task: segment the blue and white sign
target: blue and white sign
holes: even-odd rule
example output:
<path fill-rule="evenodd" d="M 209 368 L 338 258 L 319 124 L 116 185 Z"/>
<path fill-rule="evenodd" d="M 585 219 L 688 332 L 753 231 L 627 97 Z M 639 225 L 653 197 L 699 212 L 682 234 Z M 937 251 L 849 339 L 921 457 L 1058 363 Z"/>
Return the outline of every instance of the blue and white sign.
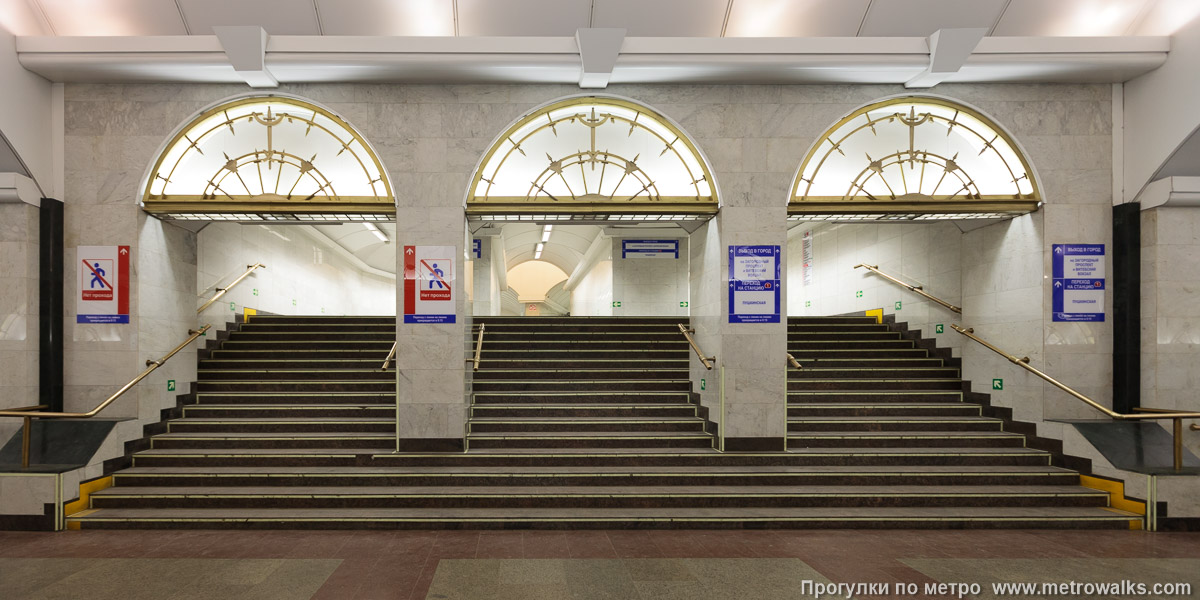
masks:
<path fill-rule="evenodd" d="M 636 258 L 679 259 L 679 240 L 622 240 L 622 258 Z"/>
<path fill-rule="evenodd" d="M 482 259 L 482 240 L 479 238 L 473 238 L 472 243 L 472 254 L 473 258 L 478 259 Z"/>
<path fill-rule="evenodd" d="M 1052 249 L 1053 254 L 1052 269 L 1052 321 L 1072 321 L 1101 322 L 1105 320 L 1104 298 L 1106 285 L 1105 278 L 1105 246 L 1101 244 L 1053 244 Z"/>
<path fill-rule="evenodd" d="M 780 323 L 780 245 L 760 245 L 758 246 L 729 246 L 729 323 Z"/>

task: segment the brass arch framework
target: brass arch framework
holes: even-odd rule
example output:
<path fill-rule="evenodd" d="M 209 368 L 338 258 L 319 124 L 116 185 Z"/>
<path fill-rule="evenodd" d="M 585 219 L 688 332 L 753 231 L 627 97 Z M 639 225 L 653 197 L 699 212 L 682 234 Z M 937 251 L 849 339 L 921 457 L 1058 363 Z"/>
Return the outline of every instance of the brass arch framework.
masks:
<path fill-rule="evenodd" d="M 855 220 L 919 220 L 953 218 L 994 218 L 1034 212 L 1043 198 L 1028 161 L 1012 138 L 990 119 L 968 107 L 944 99 L 924 97 L 902 97 L 880 101 L 852 112 L 827 131 L 805 156 L 793 185 L 788 211 L 790 220 L 833 218 Z"/>
<path fill-rule="evenodd" d="M 394 220 L 395 209 L 391 185 L 382 164 L 365 139 L 341 117 L 313 103 L 291 97 L 265 96 L 236 99 L 206 110 L 180 129 L 157 159 L 147 179 L 142 198 L 143 209 L 162 218 L 183 220 L 344 221 Z"/>
<path fill-rule="evenodd" d="M 509 127 L 487 151 L 474 175 L 467 195 L 467 214 L 499 220 L 526 220 L 545 215 L 573 215 L 590 218 L 599 215 L 618 220 L 672 216 L 693 217 L 716 214 L 718 201 L 708 165 L 688 136 L 661 114 L 636 102 L 616 98 L 589 96 L 561 100 L 535 110 Z"/>

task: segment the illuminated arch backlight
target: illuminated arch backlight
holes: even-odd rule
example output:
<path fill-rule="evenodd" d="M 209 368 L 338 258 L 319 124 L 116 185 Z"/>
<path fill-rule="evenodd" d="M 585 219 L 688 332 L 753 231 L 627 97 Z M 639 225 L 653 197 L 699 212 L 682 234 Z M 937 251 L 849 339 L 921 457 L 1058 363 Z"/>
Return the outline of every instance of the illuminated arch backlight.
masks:
<path fill-rule="evenodd" d="M 466 201 L 468 216 L 485 220 L 596 220 L 653 220 L 706 218 L 717 212 L 718 200 L 710 169 L 694 143 L 671 121 L 649 107 L 625 99 L 589 96 L 561 100 L 537 109 L 523 117 L 501 134 L 484 156 L 472 180 Z"/>
<path fill-rule="evenodd" d="M 326 109 L 308 101 L 284 96 L 259 96 L 230 101 L 205 110 L 181 128 L 166 145 L 146 178 L 141 205 L 146 211 L 166 219 L 262 221 L 374 221 L 395 219 L 395 203 L 387 173 L 366 140 L 345 120 Z"/>
<path fill-rule="evenodd" d="M 944 99 L 924 97 L 902 97 L 877 102 L 854 111 L 821 136 L 804 158 L 793 186 L 788 211 L 791 220 L 914 220 L 1006 217 L 1035 211 L 1043 198 L 1029 162 L 1011 137 L 990 119 L 973 109 Z"/>

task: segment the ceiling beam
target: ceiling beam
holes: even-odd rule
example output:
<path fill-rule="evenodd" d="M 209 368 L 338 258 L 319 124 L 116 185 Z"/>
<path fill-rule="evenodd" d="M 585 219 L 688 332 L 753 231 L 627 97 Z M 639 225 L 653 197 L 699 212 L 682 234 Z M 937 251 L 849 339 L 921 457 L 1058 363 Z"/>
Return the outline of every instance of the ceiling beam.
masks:
<path fill-rule="evenodd" d="M 252 88 L 276 88 L 280 83 L 266 66 L 266 52 L 269 36 L 261 26 L 216 26 L 212 27 L 236 74 Z"/>
<path fill-rule="evenodd" d="M 982 40 L 988 28 L 958 28 L 956 29 L 940 29 L 928 37 L 929 49 L 929 65 L 924 71 L 905 83 L 905 88 L 930 88 L 948 79 L 960 71 Z"/>
<path fill-rule="evenodd" d="M 577 40 L 571 37 L 505 38 L 497 37 L 269 36 L 262 67 L 281 83 L 333 82 L 550 83 L 581 83 L 581 57 Z M 706 38 L 626 37 L 619 47 L 619 63 L 609 70 L 596 69 L 610 83 L 871 83 L 904 84 L 931 68 L 929 39 L 921 38 Z M 216 36 L 85 37 L 23 36 L 16 39 L 19 62 L 27 69 L 54 82 L 244 82 Z M 1171 37 L 1002 37 L 982 39 L 961 68 L 944 80 L 955 82 L 1123 82 L 1158 68 L 1167 59 Z M 940 68 L 946 68 L 944 57 L 936 57 Z"/>
<path fill-rule="evenodd" d="M 614 70 L 627 31 L 622 28 L 582 28 L 576 30 L 575 38 L 578 46 L 581 64 L 579 87 L 587 89 L 603 89 L 607 86 Z"/>

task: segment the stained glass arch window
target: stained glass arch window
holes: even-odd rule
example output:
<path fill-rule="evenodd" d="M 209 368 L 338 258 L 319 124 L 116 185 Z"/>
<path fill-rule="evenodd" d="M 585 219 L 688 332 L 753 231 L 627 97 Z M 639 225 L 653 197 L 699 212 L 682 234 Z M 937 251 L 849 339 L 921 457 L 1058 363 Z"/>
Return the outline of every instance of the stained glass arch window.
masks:
<path fill-rule="evenodd" d="M 1035 211 L 1042 200 L 1039 187 L 1029 162 L 1013 139 L 996 123 L 975 109 L 942 98 L 911 96 L 882 100 L 854 111 L 822 135 L 805 156 L 792 188 L 788 214 L 794 218 L 805 215 L 842 215 L 862 217 L 915 219 L 1014 215 Z"/>
<path fill-rule="evenodd" d="M 691 139 L 675 124 L 653 109 L 631 100 L 602 96 L 585 96 L 565 99 L 539 107 L 518 120 L 497 138 L 482 159 L 467 192 L 468 214 L 599 213 L 634 215 L 638 213 L 714 214 L 719 203 L 709 166 Z"/>
<path fill-rule="evenodd" d="M 215 217 L 230 220 L 287 220 L 340 221 L 391 220 L 395 213 L 394 197 L 386 170 L 365 138 L 343 118 L 312 102 L 294 97 L 272 95 L 235 99 L 204 110 L 177 131 L 159 155 L 144 184 L 142 202 L 145 211 L 167 218 Z"/>

